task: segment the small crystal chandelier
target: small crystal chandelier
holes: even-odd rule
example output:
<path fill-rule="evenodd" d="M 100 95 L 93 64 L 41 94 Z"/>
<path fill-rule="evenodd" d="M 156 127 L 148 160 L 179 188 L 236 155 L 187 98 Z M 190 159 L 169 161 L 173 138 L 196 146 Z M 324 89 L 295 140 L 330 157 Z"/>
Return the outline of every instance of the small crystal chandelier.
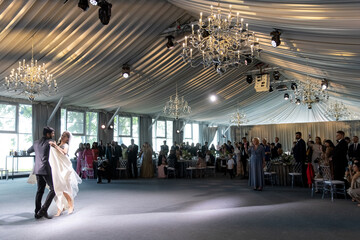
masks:
<path fill-rule="evenodd" d="M 173 99 L 171 95 L 170 98 L 170 100 L 166 102 L 166 103 L 163 109 L 164 114 L 176 118 L 174 119 L 179 119 L 180 116 L 190 114 L 191 112 L 191 107 L 189 106 L 187 101 L 185 101 L 183 95 L 181 98 L 178 96 L 177 87 L 176 85 L 176 93 L 174 98 Z"/>
<path fill-rule="evenodd" d="M 247 117 L 246 119 L 246 115 L 245 113 L 240 111 L 240 109 L 236 109 L 238 110 L 233 114 L 231 116 L 230 122 L 231 124 L 239 126 L 248 122 Z"/>
<path fill-rule="evenodd" d="M 32 56 L 31 60 L 30 65 L 25 63 L 25 59 L 21 62 L 19 62 L 19 66 L 16 70 L 12 68 L 11 74 L 7 77 L 5 79 L 4 87 L 9 91 L 27 95 L 30 101 L 34 101 L 36 95 L 45 94 L 45 93 L 49 94 L 57 92 L 57 83 L 52 74 L 49 74 L 45 67 L 45 63 L 41 64 L 43 65 L 38 64 L 37 60 L 34 61 L 33 56 L 33 43 L 32 45 Z"/>
<path fill-rule="evenodd" d="M 293 96 L 291 95 L 286 97 L 285 100 L 291 99 L 290 100 L 290 102 L 298 105 L 303 104 L 303 105 L 307 105 L 308 109 L 312 109 L 312 105 L 321 101 L 325 101 L 328 100 L 329 96 L 327 91 L 320 86 L 314 83 L 309 80 L 305 83 L 300 82 L 296 83 L 292 83 L 291 87 L 293 91 Z"/>
<path fill-rule="evenodd" d="M 331 118 L 335 118 L 336 121 L 339 121 L 340 119 L 345 120 L 350 120 L 351 118 L 351 114 L 345 105 L 341 102 L 336 101 L 334 102 L 329 104 L 327 108 L 327 116 Z"/>
<path fill-rule="evenodd" d="M 244 24 L 244 19 L 239 17 L 239 12 L 233 17 L 231 6 L 229 8 L 229 14 L 224 17 L 221 13 L 221 7 L 218 5 L 217 13 L 214 13 L 214 9 L 211 5 L 211 15 L 204 19 L 201 11 L 200 18 L 196 26 L 196 32 L 194 24 L 192 27 L 192 34 L 186 37 L 183 46 L 183 50 L 182 54 L 183 60 L 191 65 L 191 67 L 198 67 L 201 63 L 205 67 L 215 66 L 216 71 L 220 74 L 225 73 L 228 68 L 250 64 L 254 57 L 259 56 L 260 48 L 258 38 L 255 37 L 255 33 L 248 30 L 248 23 Z"/>

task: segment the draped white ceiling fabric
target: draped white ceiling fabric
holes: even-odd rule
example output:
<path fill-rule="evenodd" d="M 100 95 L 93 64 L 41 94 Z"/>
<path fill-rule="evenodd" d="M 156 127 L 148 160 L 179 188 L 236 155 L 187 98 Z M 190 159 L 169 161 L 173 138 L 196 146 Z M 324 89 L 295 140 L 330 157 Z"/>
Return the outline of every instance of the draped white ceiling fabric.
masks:
<path fill-rule="evenodd" d="M 123 1 L 107 0 L 113 4 L 110 24 L 103 27 L 98 18 L 98 7 L 90 6 L 89 10 L 84 12 L 76 6 L 78 1 L 70 0 L 64 5 L 62 1 L 46 0 L 0 1 L 0 84 L 4 84 L 4 79 L 22 58 L 30 60 L 32 35 L 34 44 L 34 59 L 47 63 L 47 67 L 56 77 L 60 91 L 55 95 L 37 97 L 39 101 L 56 102 L 64 95 L 63 105 L 113 111 L 120 106 L 122 112 L 156 115 L 161 111 L 169 96 L 174 94 L 177 82 L 179 94 L 187 100 L 193 111 L 189 118 L 193 120 L 222 124 L 229 124 L 229 116 L 239 107 L 246 113 L 249 125 L 283 123 L 327 121 L 332 120 L 326 113 L 326 104 L 315 104 L 312 110 L 308 110 L 306 106 L 297 106 L 283 100 L 283 93 L 278 91 L 257 93 L 246 81 L 246 72 L 255 69 L 255 64 L 230 70 L 221 76 L 215 72 L 213 68 L 192 68 L 183 62 L 180 56 L 182 50 L 180 44 L 170 51 L 165 47 L 166 39 L 162 33 L 177 21 L 184 23 L 193 21 L 198 18 L 199 12 L 208 13 L 210 4 L 217 5 L 217 1 L 195 0 L 145 0 Z M 258 61 L 279 68 L 283 79 L 305 81 L 307 77 L 320 83 L 323 77 L 330 81 L 330 100 L 341 100 L 356 114 L 360 109 L 360 1 L 314 0 L 290 1 L 252 0 L 250 1 L 220 1 L 222 7 L 228 10 L 228 5 L 232 3 L 233 13 L 239 11 L 241 15 L 260 39 L 262 51 Z M 281 29 L 281 45 L 274 49 L 270 43 L 271 38 L 269 34 L 274 28 Z M 132 72 L 129 79 L 121 78 L 121 68 L 124 63 L 130 64 Z M 0 97 L 25 98 L 24 96 L 6 92 L 3 87 L 0 91 Z M 210 103 L 207 96 L 215 92 L 220 97 L 216 103 Z"/>

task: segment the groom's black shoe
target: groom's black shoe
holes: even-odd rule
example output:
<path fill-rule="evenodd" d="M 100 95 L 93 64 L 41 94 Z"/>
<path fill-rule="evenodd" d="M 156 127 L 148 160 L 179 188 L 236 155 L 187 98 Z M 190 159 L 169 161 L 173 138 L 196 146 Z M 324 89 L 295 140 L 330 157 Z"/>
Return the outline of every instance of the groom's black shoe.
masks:
<path fill-rule="evenodd" d="M 48 219 L 52 219 L 53 218 L 49 216 L 47 212 L 48 211 L 46 211 L 42 209 L 36 214 L 41 218 L 42 217 L 44 217 Z"/>
<path fill-rule="evenodd" d="M 40 219 L 42 217 L 40 216 L 39 216 L 36 212 L 34 215 L 35 219 Z"/>

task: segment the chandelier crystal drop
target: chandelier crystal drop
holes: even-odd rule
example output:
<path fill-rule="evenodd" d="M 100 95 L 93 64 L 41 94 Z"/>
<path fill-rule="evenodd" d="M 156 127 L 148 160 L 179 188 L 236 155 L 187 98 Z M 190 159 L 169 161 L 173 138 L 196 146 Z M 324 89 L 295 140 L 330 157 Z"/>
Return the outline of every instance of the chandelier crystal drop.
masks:
<path fill-rule="evenodd" d="M 246 119 L 246 115 L 245 113 L 240 111 L 240 109 L 237 109 L 237 111 L 235 113 L 231 115 L 230 122 L 231 124 L 239 126 L 244 124 L 248 122 L 247 117 Z"/>
<path fill-rule="evenodd" d="M 337 121 L 342 120 L 351 120 L 352 117 L 351 114 L 345 105 L 341 102 L 336 101 L 334 102 L 329 104 L 326 111 L 328 112 L 326 113 L 328 117 L 333 118 Z"/>
<path fill-rule="evenodd" d="M 174 118 L 178 120 L 180 116 L 187 115 L 191 113 L 191 108 L 188 104 L 188 103 L 184 98 L 183 96 L 181 97 L 178 96 L 177 87 L 176 88 L 176 92 L 174 98 L 172 97 L 174 96 L 170 96 L 170 100 L 166 102 L 166 103 L 163 109 L 164 114 Z"/>
<path fill-rule="evenodd" d="M 319 85 L 314 83 L 309 80 L 308 79 L 306 83 L 299 82 L 296 84 L 292 84 L 293 93 L 294 94 L 290 96 L 290 102 L 298 105 L 303 104 L 303 105 L 307 105 L 308 109 L 312 109 L 313 104 L 318 103 L 321 101 L 326 101 L 330 98 L 326 89 L 322 89 Z"/>
<path fill-rule="evenodd" d="M 217 72 L 220 74 L 224 73 L 229 68 L 250 64 L 254 57 L 258 57 L 260 50 L 259 41 L 254 32 L 249 31 L 248 23 L 244 23 L 244 19 L 240 17 L 238 12 L 234 17 L 230 4 L 228 14 L 223 16 L 219 5 L 216 14 L 213 6 L 211 6 L 211 15 L 203 19 L 203 15 L 201 12 L 199 22 L 192 26 L 192 31 L 191 35 L 185 37 L 185 40 L 183 44 L 183 51 L 181 55 L 184 61 L 188 63 L 193 67 L 196 67 L 202 64 L 206 67 L 214 66 Z"/>
<path fill-rule="evenodd" d="M 29 100 L 33 101 L 37 95 L 44 94 L 49 94 L 57 92 L 57 83 L 52 74 L 51 75 L 45 67 L 45 62 L 41 66 L 33 57 L 33 45 L 32 48 L 32 57 L 30 63 L 30 65 L 26 63 L 24 58 L 22 62 L 19 62 L 19 65 L 17 69 L 12 69 L 10 74 L 7 78 L 6 76 L 4 86 L 8 91 L 27 95 Z"/>

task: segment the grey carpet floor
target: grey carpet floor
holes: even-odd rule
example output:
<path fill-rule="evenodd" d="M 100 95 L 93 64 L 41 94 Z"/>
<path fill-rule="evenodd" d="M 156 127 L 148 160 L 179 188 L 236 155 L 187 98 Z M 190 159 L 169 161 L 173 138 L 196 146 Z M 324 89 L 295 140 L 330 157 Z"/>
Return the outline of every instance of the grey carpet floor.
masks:
<path fill-rule="evenodd" d="M 33 219 L 34 200 L 36 189 L 34 185 L 27 184 L 25 178 L 5 181 L 0 179 L 0 240 L 15 239 L 119 239 L 164 239 L 169 240 L 202 239 L 206 240 L 235 239 L 357 239 L 360 232 L 360 208 L 349 200 L 337 199 L 332 203 L 328 197 L 322 200 L 319 194 L 312 198 L 308 189 L 297 187 L 292 189 L 288 187 L 268 187 L 261 193 L 248 188 L 246 180 L 231 180 L 227 178 L 187 179 L 176 179 L 162 180 L 157 179 L 117 180 L 107 184 L 96 184 L 96 180 L 86 180 L 80 186 L 80 191 L 75 201 L 75 212 L 70 215 L 64 215 L 50 220 L 44 219 L 37 220 Z M 48 212 L 53 215 L 56 211 L 54 202 Z"/>

